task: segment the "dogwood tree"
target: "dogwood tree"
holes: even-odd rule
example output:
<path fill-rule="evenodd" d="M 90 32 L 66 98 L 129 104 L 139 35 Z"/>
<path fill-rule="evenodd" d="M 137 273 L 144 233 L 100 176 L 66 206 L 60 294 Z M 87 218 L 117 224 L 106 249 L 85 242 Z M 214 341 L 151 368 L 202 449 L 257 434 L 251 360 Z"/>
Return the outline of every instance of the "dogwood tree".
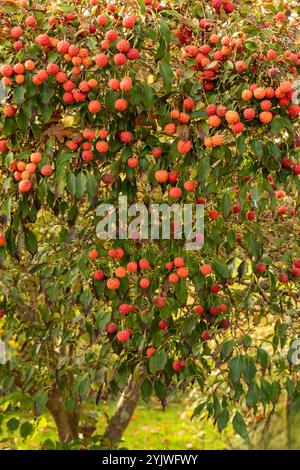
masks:
<path fill-rule="evenodd" d="M 33 418 L 24 423 L 9 424 L 26 438 L 34 429 L 37 417 L 48 410 L 55 420 L 61 445 L 91 448 L 115 445 L 121 438 L 135 408 L 139 394 L 147 401 L 155 394 L 165 408 L 171 393 L 199 387 L 199 402 L 193 414 L 212 420 L 221 431 L 231 422 L 235 432 L 250 442 L 252 420 L 265 419 L 265 430 L 284 395 L 289 411 L 299 399 L 298 360 L 300 251 L 299 194 L 299 84 L 298 7 L 276 3 L 211 0 L 157 2 L 148 0 L 109 3 L 97 0 L 42 2 L 3 0 L 1 4 L 1 60 L 2 92 L 0 133 L 1 171 L 0 279 L 1 333 L 7 356 L 0 366 L 1 403 L 6 404 L 5 420 L 9 419 L 9 410 L 27 409 Z M 130 203 L 142 203 L 148 208 L 153 202 L 204 205 L 205 223 L 204 246 L 198 250 L 186 250 L 184 239 L 128 239 L 100 240 L 97 236 L 97 208 L 105 202 L 117 206 L 118 195 L 126 195 Z M 96 428 L 98 404 L 109 395 L 121 398 L 106 430 Z"/>

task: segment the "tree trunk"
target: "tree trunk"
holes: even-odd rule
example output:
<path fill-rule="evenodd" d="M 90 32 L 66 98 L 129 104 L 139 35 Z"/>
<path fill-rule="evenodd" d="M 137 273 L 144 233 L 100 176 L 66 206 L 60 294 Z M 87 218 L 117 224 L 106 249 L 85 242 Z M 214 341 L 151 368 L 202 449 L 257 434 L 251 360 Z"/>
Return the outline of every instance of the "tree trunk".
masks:
<path fill-rule="evenodd" d="M 121 439 L 131 419 L 136 408 L 140 391 L 141 385 L 143 381 L 143 376 L 141 373 L 138 379 L 135 379 L 132 375 L 120 398 L 117 404 L 116 410 L 113 416 L 110 420 L 105 431 L 102 441 L 102 446 L 111 448 L 115 446 Z"/>
<path fill-rule="evenodd" d="M 50 395 L 48 400 L 47 407 L 51 413 L 55 421 L 60 442 L 66 443 L 78 438 L 79 426 L 79 411 L 78 409 L 71 413 L 67 412 L 65 408 L 63 396 L 56 390 L 53 390 Z"/>

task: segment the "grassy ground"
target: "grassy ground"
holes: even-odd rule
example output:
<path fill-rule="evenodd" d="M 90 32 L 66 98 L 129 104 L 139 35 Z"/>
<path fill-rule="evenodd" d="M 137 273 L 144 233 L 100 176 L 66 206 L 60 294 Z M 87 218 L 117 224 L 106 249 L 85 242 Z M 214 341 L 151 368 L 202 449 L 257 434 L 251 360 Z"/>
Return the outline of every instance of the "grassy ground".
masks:
<path fill-rule="evenodd" d="M 136 410 L 132 420 L 125 433 L 122 447 L 132 450 L 144 449 L 151 450 L 172 449 L 177 450 L 182 449 L 224 449 L 228 448 L 228 443 L 224 442 L 224 436 L 221 437 L 219 433 L 209 424 L 195 420 L 190 421 L 191 413 L 190 403 L 188 399 L 176 400 L 169 404 L 165 411 L 162 411 L 158 401 L 154 400 L 147 404 L 141 401 Z M 24 440 L 20 436 L 19 428 L 13 431 L 9 431 L 6 424 L 2 423 L 2 432 L 0 435 L 0 449 L 28 449 L 38 450 L 43 442 L 48 439 L 53 441 L 57 440 L 55 426 L 50 416 L 42 416 L 38 421 L 38 426 L 33 435 Z M 105 414 L 101 413 L 97 432 L 99 435 L 105 426 Z M 108 411 L 109 416 L 113 413 L 114 403 L 110 402 L 102 411 Z M 18 419 L 22 422 L 26 421 L 26 416 L 20 417 L 20 412 L 14 417 L 10 415 L 10 418 Z"/>
<path fill-rule="evenodd" d="M 210 425 L 196 420 L 190 421 L 191 413 L 188 400 L 182 401 L 174 401 L 163 412 L 156 401 L 151 402 L 149 405 L 141 403 L 137 408 L 132 420 L 124 435 L 124 447 L 134 450 L 143 449 L 171 449 L 175 450 L 184 449 L 223 449 L 228 447 L 221 439 L 220 434 Z"/>

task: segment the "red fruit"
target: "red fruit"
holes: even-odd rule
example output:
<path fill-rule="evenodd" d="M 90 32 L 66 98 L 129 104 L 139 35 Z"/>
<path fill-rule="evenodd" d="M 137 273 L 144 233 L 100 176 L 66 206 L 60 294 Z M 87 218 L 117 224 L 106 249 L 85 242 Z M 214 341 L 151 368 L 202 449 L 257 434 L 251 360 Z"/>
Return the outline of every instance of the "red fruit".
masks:
<path fill-rule="evenodd" d="M 115 109 L 118 111 L 123 111 L 127 109 L 128 105 L 128 103 L 125 99 L 121 98 L 117 100 L 116 99 L 115 105 Z"/>
<path fill-rule="evenodd" d="M 89 111 L 93 114 L 94 114 L 98 113 L 101 109 L 101 105 L 99 101 L 95 100 L 94 100 L 90 102 L 88 106 Z"/>
<path fill-rule="evenodd" d="M 15 38 L 16 39 L 20 38 L 21 36 L 22 38 L 23 33 L 23 29 L 20 27 L 16 27 L 18 26 L 11 28 L 11 37 Z"/>
<path fill-rule="evenodd" d="M 300 174 L 300 162 L 298 163 L 296 163 L 292 168 L 293 172 L 298 175 Z"/>
<path fill-rule="evenodd" d="M 167 182 L 168 178 L 168 171 L 164 170 L 159 170 L 155 172 L 155 178 L 158 183 L 163 183 Z"/>
<path fill-rule="evenodd" d="M 119 288 L 120 284 L 120 282 L 118 278 L 109 278 L 106 283 L 107 288 L 110 290 L 117 290 Z"/>
<path fill-rule="evenodd" d="M 182 267 L 184 266 L 184 262 L 183 258 L 179 257 L 176 257 L 174 260 L 174 265 L 178 268 Z"/>
<path fill-rule="evenodd" d="M 1 308 L 0 310 L 0 318 L 1 320 L 4 316 L 4 312 Z"/>
<path fill-rule="evenodd" d="M 130 132 L 126 131 L 124 131 L 120 133 L 120 140 L 125 143 L 129 143 L 133 141 L 133 136 Z"/>
<path fill-rule="evenodd" d="M 235 65 L 235 70 L 240 73 L 241 72 L 245 72 L 243 71 L 247 70 L 247 64 L 243 61 L 237 61 Z"/>
<path fill-rule="evenodd" d="M 149 288 L 150 284 L 150 281 L 146 278 L 142 278 L 139 283 L 140 287 L 144 289 L 145 289 Z"/>
<path fill-rule="evenodd" d="M 234 3 L 230 2 L 226 2 L 228 3 L 223 3 L 223 8 L 225 11 L 225 12 L 229 14 L 233 12 L 235 9 Z"/>
<path fill-rule="evenodd" d="M 234 204 L 236 205 L 233 205 L 232 209 L 232 213 L 236 214 L 240 212 L 241 208 L 242 207 L 238 204 Z"/>
<path fill-rule="evenodd" d="M 120 66 L 122 66 L 126 64 L 127 60 L 126 56 L 122 53 L 121 53 L 114 55 L 114 61 L 115 65 Z"/>
<path fill-rule="evenodd" d="M 164 307 L 166 303 L 166 299 L 162 296 L 158 296 L 155 300 L 155 304 L 157 308 L 162 308 Z"/>
<path fill-rule="evenodd" d="M 149 269 L 150 268 L 150 264 L 148 260 L 146 259 L 142 259 L 139 261 L 139 265 L 140 269 L 145 270 Z"/>
<path fill-rule="evenodd" d="M 105 141 L 98 141 L 96 144 L 96 150 L 100 153 L 105 153 L 107 152 L 109 148 L 109 144 Z"/>
<path fill-rule="evenodd" d="M 136 21 L 136 17 L 132 15 L 128 16 L 127 16 L 124 18 L 122 23 L 124 27 L 130 29 L 134 28 L 135 23 Z"/>
<path fill-rule="evenodd" d="M 220 324 L 221 328 L 226 330 L 227 329 L 230 327 L 230 321 L 227 319 L 223 319 Z"/>
<path fill-rule="evenodd" d="M 16 112 L 16 109 L 11 105 L 5 105 L 3 108 L 3 114 L 7 117 L 11 117 L 15 116 Z"/>
<path fill-rule="evenodd" d="M 189 268 L 185 267 L 180 267 L 182 268 L 178 268 L 176 272 L 179 278 L 184 279 L 188 277 L 189 273 Z"/>
<path fill-rule="evenodd" d="M 104 277 L 105 274 L 104 274 L 103 270 L 99 269 L 100 270 L 96 270 L 93 274 L 94 279 L 98 281 L 101 281 Z"/>
<path fill-rule="evenodd" d="M 207 264 L 203 264 L 199 269 L 202 274 L 206 276 L 207 275 L 211 274 L 212 273 L 212 269 L 211 265 Z"/>
<path fill-rule="evenodd" d="M 6 140 L 0 140 L 0 153 L 5 153 L 9 150 L 8 149 Z"/>
<path fill-rule="evenodd" d="M 132 89 L 132 81 L 131 77 L 127 76 L 122 79 L 120 83 L 120 89 L 123 91 L 128 91 Z"/>
<path fill-rule="evenodd" d="M 215 316 L 219 315 L 220 311 L 220 308 L 217 306 L 213 306 L 211 307 L 210 307 L 209 311 L 212 316 Z"/>
<path fill-rule="evenodd" d="M 176 132 L 176 125 L 173 123 L 168 123 L 170 124 L 166 124 L 164 128 L 164 132 L 168 135 L 174 135 Z"/>
<path fill-rule="evenodd" d="M 210 289 L 212 293 L 216 293 L 220 292 L 221 288 L 218 284 L 212 284 L 211 288 Z"/>
<path fill-rule="evenodd" d="M 273 116 L 271 112 L 267 111 L 264 111 L 259 114 L 259 118 L 262 123 L 267 124 L 271 122 L 273 118 Z"/>
<path fill-rule="evenodd" d="M 106 326 L 106 332 L 110 334 L 115 333 L 117 329 L 117 325 L 113 322 L 109 322 Z"/>
<path fill-rule="evenodd" d="M 50 37 L 46 34 L 41 34 L 35 38 L 35 42 L 40 45 L 44 47 L 47 47 L 51 46 L 51 41 Z"/>
<path fill-rule="evenodd" d="M 289 281 L 289 278 L 287 274 L 285 273 L 281 273 L 279 276 L 279 280 L 281 283 L 285 283 Z"/>
<path fill-rule="evenodd" d="M 153 347 L 151 347 L 147 349 L 146 354 L 148 358 L 152 357 L 153 355 L 156 351 L 157 350 Z"/>
<path fill-rule="evenodd" d="M 116 90 L 120 89 L 120 81 L 117 79 L 110 79 L 108 83 L 108 87 L 112 89 L 112 90 Z"/>
<path fill-rule="evenodd" d="M 105 25 L 107 21 L 107 17 L 106 16 L 102 14 L 103 15 L 99 15 L 96 20 L 99 26 L 103 26 Z"/>
<path fill-rule="evenodd" d="M 300 268 L 297 267 L 293 267 L 291 271 L 293 277 L 300 277 Z"/>
<path fill-rule="evenodd" d="M 126 304 L 122 304 L 119 306 L 119 310 L 120 314 L 125 315 L 126 315 L 135 310 L 135 307 L 132 305 Z"/>
<path fill-rule="evenodd" d="M 233 124 L 238 122 L 239 120 L 239 116 L 238 112 L 231 110 L 230 110 L 226 112 L 225 117 L 226 121 L 230 124 Z"/>
<path fill-rule="evenodd" d="M 219 218 L 220 214 L 217 210 L 213 210 L 209 211 L 208 215 L 211 220 L 217 220 Z"/>
<path fill-rule="evenodd" d="M 191 98 L 186 98 L 183 103 L 183 106 L 185 110 L 192 111 L 195 105 L 195 103 L 193 99 Z"/>
<path fill-rule="evenodd" d="M 208 105 L 205 109 L 206 114 L 208 114 L 210 116 L 216 115 L 217 113 L 217 106 L 215 104 L 212 104 Z"/>
<path fill-rule="evenodd" d="M 227 311 L 227 305 L 223 303 L 219 306 L 221 312 L 224 313 Z"/>
<path fill-rule="evenodd" d="M 243 113 L 245 118 L 245 119 L 250 120 L 252 120 L 255 116 L 256 114 L 255 109 L 251 108 L 246 108 Z"/>
<path fill-rule="evenodd" d="M 177 283 L 179 279 L 177 275 L 178 274 L 172 273 L 171 273 L 168 278 L 169 282 L 173 284 Z"/>
<path fill-rule="evenodd" d="M 249 211 L 246 215 L 247 220 L 254 220 L 255 218 L 255 213 L 253 211 Z"/>
<path fill-rule="evenodd" d="M 154 147 L 152 150 L 151 154 L 156 158 L 160 158 L 162 154 L 162 149 L 159 147 Z"/>
<path fill-rule="evenodd" d="M 127 160 L 127 163 L 130 168 L 134 168 L 138 166 L 139 161 L 138 158 L 132 157 Z"/>
<path fill-rule="evenodd" d="M 217 109 L 217 115 L 221 118 L 225 117 L 227 111 L 227 107 L 225 106 L 219 106 Z"/>
<path fill-rule="evenodd" d="M 194 308 L 195 313 L 198 314 L 203 314 L 205 310 L 204 310 L 203 306 L 199 305 L 196 305 Z"/>
<path fill-rule="evenodd" d="M 125 343 L 129 339 L 131 335 L 131 331 L 129 329 L 125 329 L 127 330 L 119 331 L 116 336 L 118 341 L 121 343 Z"/>
<path fill-rule="evenodd" d="M 28 192 L 30 191 L 32 187 L 32 183 L 28 180 L 22 180 L 24 181 L 20 181 L 19 185 L 18 185 L 20 193 L 21 192 Z"/>
<path fill-rule="evenodd" d="M 90 260 L 94 260 L 98 258 L 99 254 L 98 256 L 98 251 L 96 249 L 92 249 L 89 253 L 88 256 Z"/>
<path fill-rule="evenodd" d="M 158 325 L 159 327 L 159 329 L 164 330 L 168 327 L 168 323 L 164 320 L 160 320 Z"/>
<path fill-rule="evenodd" d="M 177 147 L 179 153 L 186 154 L 191 150 L 191 141 L 189 140 L 185 141 L 180 139 L 178 142 Z"/>
<path fill-rule="evenodd" d="M 238 123 L 233 124 L 231 127 L 232 132 L 235 134 L 237 134 L 243 132 L 245 127 L 244 123 L 240 122 L 236 122 Z"/>
<path fill-rule="evenodd" d="M 134 48 L 131 48 L 127 53 L 127 58 L 130 60 L 135 60 L 139 58 L 139 53 L 138 49 Z"/>
<path fill-rule="evenodd" d="M 179 176 L 178 172 L 174 171 L 170 172 L 169 171 L 168 178 L 169 182 L 172 184 L 176 183 L 176 180 L 177 182 Z"/>
<path fill-rule="evenodd" d="M 294 118 L 298 117 L 300 113 L 300 106 L 296 104 L 291 104 L 293 105 L 289 106 L 288 110 L 287 110 L 289 115 Z"/>
<path fill-rule="evenodd" d="M 46 165 L 41 168 L 41 174 L 46 177 L 50 176 L 52 174 L 53 170 L 51 166 L 50 165 Z"/>
<path fill-rule="evenodd" d="M 262 273 L 266 272 L 266 267 L 265 263 L 258 263 L 256 266 L 256 270 L 260 273 Z"/>
<path fill-rule="evenodd" d="M 202 331 L 201 335 L 201 339 L 205 341 L 211 339 L 211 335 L 209 331 L 207 330 L 203 330 L 205 331 Z"/>
<path fill-rule="evenodd" d="M 184 189 L 187 191 L 192 192 L 194 191 L 196 187 L 196 183 L 194 181 L 190 180 L 189 180 L 184 183 Z"/>
<path fill-rule="evenodd" d="M 133 273 L 137 271 L 138 267 L 138 266 L 136 262 L 130 262 L 127 264 L 127 268 L 129 272 Z"/>
<path fill-rule="evenodd" d="M 296 259 L 294 261 L 294 266 L 298 268 L 300 268 L 300 258 Z"/>
<path fill-rule="evenodd" d="M 265 100 L 260 103 L 260 108 L 261 106 L 262 111 L 269 111 L 272 107 L 272 102 L 269 100 Z"/>
<path fill-rule="evenodd" d="M 173 269 L 173 263 L 171 262 L 167 262 L 166 265 L 166 269 L 171 270 Z"/>
<path fill-rule="evenodd" d="M 179 199 L 181 197 L 182 193 L 182 189 L 178 187 L 174 187 L 170 189 L 169 194 L 172 199 Z"/>
<path fill-rule="evenodd" d="M 0 247 L 2 247 L 6 245 L 6 239 L 4 235 L 0 233 Z"/>
<path fill-rule="evenodd" d="M 184 361 L 176 360 L 174 361 L 172 366 L 174 371 L 176 372 L 180 372 L 182 368 L 186 365 Z"/>

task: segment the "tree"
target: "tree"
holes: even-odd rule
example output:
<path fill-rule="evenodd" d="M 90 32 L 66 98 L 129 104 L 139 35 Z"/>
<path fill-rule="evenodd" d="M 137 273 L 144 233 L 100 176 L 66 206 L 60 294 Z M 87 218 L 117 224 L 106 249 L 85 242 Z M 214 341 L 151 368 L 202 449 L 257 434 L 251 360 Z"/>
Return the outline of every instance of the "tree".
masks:
<path fill-rule="evenodd" d="M 10 342 L 9 359 L 0 369 L 2 394 L 17 407 L 30 406 L 36 416 L 48 409 L 55 420 L 60 441 L 80 446 L 113 445 L 119 440 L 132 415 L 139 391 L 146 401 L 154 393 L 165 407 L 171 390 L 199 386 L 203 394 L 195 413 L 212 419 L 221 431 L 232 421 L 235 432 L 249 441 L 247 426 L 255 416 L 265 417 L 267 426 L 285 389 L 290 403 L 296 403 L 300 392 L 295 337 L 299 332 L 299 135 L 298 73 L 300 58 L 296 43 L 299 7 L 241 1 L 240 7 L 224 0 L 170 2 L 170 7 L 151 0 L 109 4 L 98 0 L 44 3 L 2 1 L 1 73 L 4 90 L 1 117 L 2 190 L 1 211 L 1 311 L 4 343 Z M 205 205 L 205 244 L 200 251 L 187 251 L 181 240 L 99 240 L 96 235 L 97 207 L 104 202 L 116 203 L 120 194 L 127 195 L 129 203 L 175 202 Z M 97 412 L 97 403 L 108 393 L 116 396 L 122 392 L 118 410 L 105 432 L 97 430 L 85 412 L 89 403 Z M 31 423 L 22 432 L 31 433 Z"/>

